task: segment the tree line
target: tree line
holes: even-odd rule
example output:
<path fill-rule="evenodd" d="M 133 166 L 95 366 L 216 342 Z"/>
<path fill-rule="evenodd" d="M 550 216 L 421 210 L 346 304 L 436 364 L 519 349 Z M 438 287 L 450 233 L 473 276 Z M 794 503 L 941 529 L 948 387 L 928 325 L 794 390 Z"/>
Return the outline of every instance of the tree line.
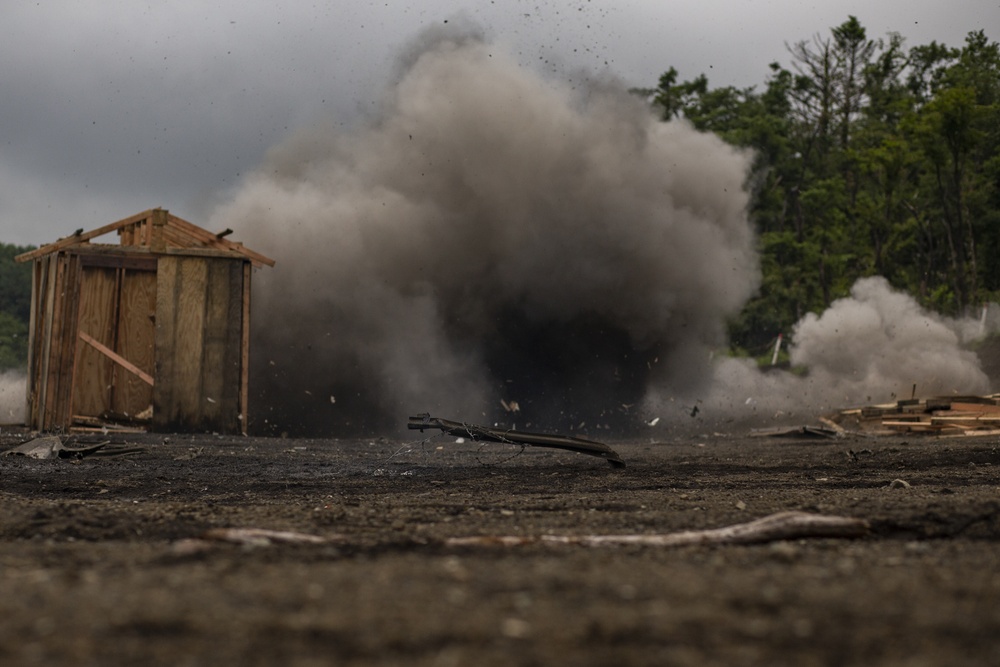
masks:
<path fill-rule="evenodd" d="M 752 194 L 750 217 L 757 230 L 763 274 L 761 292 L 730 325 L 733 343 L 757 351 L 808 312 L 821 312 L 836 298 L 843 297 L 858 277 L 880 275 L 936 311 L 957 315 L 1000 296 L 1000 48 L 981 31 L 971 32 L 960 49 L 934 43 L 908 48 L 898 33 L 872 40 L 855 16 L 830 31 L 787 46 L 791 67 L 772 62 L 764 88 L 711 87 L 704 75 L 682 82 L 672 67 L 660 77 L 657 88 L 635 90 L 647 98 L 663 120 L 685 119 L 700 130 L 715 133 L 731 144 L 751 149 L 755 157 L 748 184 Z"/>
<path fill-rule="evenodd" d="M 31 293 L 31 264 L 19 264 L 14 261 L 14 257 L 33 248 L 0 243 L 0 372 L 11 369 L 24 369 L 27 359 Z"/>

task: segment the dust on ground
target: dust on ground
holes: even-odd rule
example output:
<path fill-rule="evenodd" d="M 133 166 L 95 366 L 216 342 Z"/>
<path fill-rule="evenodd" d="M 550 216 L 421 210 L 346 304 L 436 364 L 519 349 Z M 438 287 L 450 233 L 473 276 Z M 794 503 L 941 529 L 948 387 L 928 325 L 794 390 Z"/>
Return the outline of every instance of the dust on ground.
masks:
<path fill-rule="evenodd" d="M 659 442 L 612 443 L 629 466 L 618 471 L 599 459 L 562 451 L 469 443 L 440 437 L 424 442 L 271 439 L 147 434 L 114 438 L 116 445 L 142 445 L 143 452 L 112 458 L 38 460 L 0 456 L 0 662 L 6 665 L 320 665 L 1000 665 L 1000 453 L 997 438 L 848 438 L 832 440 L 784 440 L 713 435 Z M 859 539 L 806 539 L 745 546 L 619 547 L 537 544 L 518 547 L 458 548 L 443 544 L 450 536 L 657 533 L 732 525 L 786 509 L 867 519 L 872 535 Z M 189 540 L 218 527 L 265 528 L 331 537 L 320 544 L 243 545 Z M 3 434 L 3 450 L 28 438 L 26 434 Z"/>

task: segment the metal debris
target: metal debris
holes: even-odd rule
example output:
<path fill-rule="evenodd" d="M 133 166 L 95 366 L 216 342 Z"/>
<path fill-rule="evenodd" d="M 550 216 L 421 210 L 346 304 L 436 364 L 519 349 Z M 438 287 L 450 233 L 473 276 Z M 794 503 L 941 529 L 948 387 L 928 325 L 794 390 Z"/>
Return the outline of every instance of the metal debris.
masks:
<path fill-rule="evenodd" d="M 459 437 L 467 437 L 473 440 L 556 448 L 603 458 L 614 468 L 625 468 L 625 463 L 615 451 L 605 444 L 575 437 L 490 428 L 432 417 L 427 413 L 409 417 L 408 428 L 412 430 L 439 429 L 445 433 Z"/>

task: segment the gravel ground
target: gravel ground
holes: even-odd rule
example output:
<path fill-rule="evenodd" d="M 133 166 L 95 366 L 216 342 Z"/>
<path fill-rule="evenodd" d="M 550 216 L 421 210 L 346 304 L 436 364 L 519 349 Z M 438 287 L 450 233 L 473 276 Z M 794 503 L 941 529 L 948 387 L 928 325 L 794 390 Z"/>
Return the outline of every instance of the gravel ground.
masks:
<path fill-rule="evenodd" d="M 1000 450 L 997 438 L 860 438 L 800 440 L 714 436 L 611 443 L 628 465 L 618 471 L 600 459 L 556 450 L 464 443 L 440 436 L 429 441 L 264 439 L 144 434 L 112 437 L 106 449 L 137 447 L 127 455 L 44 460 L 0 455 L 0 662 L 4 665 L 608 665 L 1000 665 Z M 721 527 L 789 510 L 866 519 L 871 533 L 859 539 L 805 538 L 750 545 L 658 547 L 532 543 L 519 546 L 451 546 L 452 536 L 645 534 Z M 270 539 L 223 528 L 293 531 Z M 0 447 L 7 450 L 30 436 L 4 432 Z"/>

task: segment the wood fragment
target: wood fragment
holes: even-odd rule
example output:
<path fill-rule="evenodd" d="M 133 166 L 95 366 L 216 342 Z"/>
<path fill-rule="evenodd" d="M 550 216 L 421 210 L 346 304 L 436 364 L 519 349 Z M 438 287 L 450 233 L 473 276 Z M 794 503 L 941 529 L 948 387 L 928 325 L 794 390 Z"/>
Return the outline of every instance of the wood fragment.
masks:
<path fill-rule="evenodd" d="M 82 330 L 78 332 L 79 338 L 98 351 L 113 361 L 138 377 L 150 386 L 154 386 L 155 382 L 153 377 L 129 361 L 98 341 Z"/>
<path fill-rule="evenodd" d="M 668 547 L 701 545 L 753 544 L 804 538 L 858 538 L 869 534 L 869 525 L 867 521 L 848 517 L 830 516 L 794 511 L 773 514 L 750 522 L 713 529 L 686 531 L 662 534 L 586 535 L 578 536 L 545 535 L 541 536 L 475 536 L 450 538 L 444 541 L 446 546 L 463 547 L 519 546 L 541 544 L 547 545 L 618 546 L 630 545 Z"/>
<path fill-rule="evenodd" d="M 250 545 L 268 545 L 276 543 L 321 544 L 339 540 L 339 536 L 333 537 L 326 537 L 299 532 L 253 528 L 214 528 L 206 531 L 200 535 L 201 539 L 227 542 Z"/>

